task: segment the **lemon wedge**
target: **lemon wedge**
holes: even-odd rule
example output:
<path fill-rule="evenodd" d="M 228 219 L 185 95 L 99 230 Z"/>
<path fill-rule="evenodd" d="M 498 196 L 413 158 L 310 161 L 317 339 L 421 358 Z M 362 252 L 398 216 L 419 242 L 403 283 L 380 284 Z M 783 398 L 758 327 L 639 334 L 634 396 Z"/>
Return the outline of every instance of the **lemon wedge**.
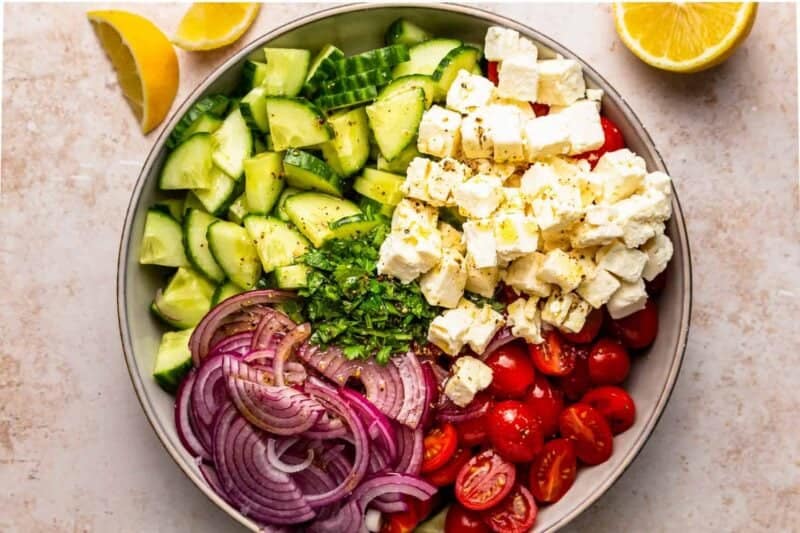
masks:
<path fill-rule="evenodd" d="M 655 3 L 615 2 L 613 9 L 617 31 L 625 45 L 638 57 L 652 66 L 674 72 L 695 72 L 715 66 L 727 59 L 749 34 L 756 16 L 757 3 L 701 3 L 683 2 Z"/>
<path fill-rule="evenodd" d="M 241 37 L 252 24 L 260 9 L 260 4 L 254 3 L 196 3 L 191 5 L 179 24 L 176 34 L 173 39 L 175 45 L 185 50 L 194 51 L 212 50 L 231 44 Z"/>

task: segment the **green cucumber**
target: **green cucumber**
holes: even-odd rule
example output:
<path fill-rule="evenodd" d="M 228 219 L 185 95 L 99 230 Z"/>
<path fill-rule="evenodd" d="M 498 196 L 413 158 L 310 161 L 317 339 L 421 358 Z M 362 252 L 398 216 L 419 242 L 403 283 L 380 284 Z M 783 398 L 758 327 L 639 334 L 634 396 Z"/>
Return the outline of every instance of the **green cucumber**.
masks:
<path fill-rule="evenodd" d="M 415 24 L 403 18 L 399 18 L 390 25 L 385 35 L 385 40 L 386 44 L 402 44 L 408 46 L 412 46 L 431 39 L 432 35 Z"/>
<path fill-rule="evenodd" d="M 214 165 L 211 170 L 212 182 L 209 188 L 201 189 L 195 189 L 190 193 L 196 197 L 208 213 L 215 214 L 223 213 L 228 206 L 233 200 L 235 195 L 237 182 L 220 169 Z"/>
<path fill-rule="evenodd" d="M 212 306 L 215 306 L 226 299 L 246 291 L 230 281 L 226 281 L 218 286 L 214 292 L 212 299 Z"/>
<path fill-rule="evenodd" d="M 405 174 L 410 163 L 413 159 L 422 155 L 417 148 L 417 144 L 413 142 L 400 153 L 396 158 L 391 161 L 389 161 L 381 155 L 379 154 L 377 158 L 377 169 L 395 173 Z"/>
<path fill-rule="evenodd" d="M 223 116 L 227 109 L 229 104 L 228 98 L 223 95 L 209 95 L 196 102 L 176 125 L 168 138 L 166 143 L 168 148 L 174 148 L 180 144 L 194 133 L 202 131 L 212 132 L 214 130 L 204 129 L 196 122 L 203 120 L 208 124 L 209 117 L 218 119 Z M 210 127 L 206 124 L 205 128 Z"/>
<path fill-rule="evenodd" d="M 461 46 L 450 51 L 441 61 L 432 75 L 438 86 L 438 95 L 443 99 L 460 70 L 464 70 L 471 71 L 479 62 L 481 53 L 480 50 L 471 46 Z"/>
<path fill-rule="evenodd" d="M 373 101 L 377 97 L 378 93 L 377 88 L 372 86 L 362 88 L 335 94 L 323 95 L 319 97 L 315 100 L 315 104 L 320 108 L 328 111 L 346 107 L 351 107 L 360 104 Z"/>
<path fill-rule="evenodd" d="M 209 311 L 215 286 L 203 276 L 189 268 L 181 267 L 176 272 L 163 291 L 158 292 L 150 309 L 165 322 L 175 328 L 182 329 L 194 327 L 203 317 Z"/>
<path fill-rule="evenodd" d="M 245 194 L 241 193 L 231 204 L 228 209 L 227 215 L 229 220 L 240 225 L 242 223 L 244 218 L 248 213 L 248 208 L 246 201 Z"/>
<path fill-rule="evenodd" d="M 267 132 L 269 127 L 266 109 L 266 89 L 262 87 L 255 87 L 240 101 L 240 111 L 246 123 L 251 129 L 262 133 Z"/>
<path fill-rule="evenodd" d="M 482 69 L 480 63 L 477 63 L 470 72 L 474 75 L 480 76 L 484 76 L 483 70 Z"/>
<path fill-rule="evenodd" d="M 252 134 L 243 117 L 239 108 L 236 108 L 226 117 L 222 125 L 213 135 L 215 148 L 211 156 L 214 164 L 224 171 L 230 177 L 238 180 L 242 176 L 244 160 L 251 155 L 253 144 Z"/>
<path fill-rule="evenodd" d="M 184 219 L 182 232 L 183 236 L 183 241 L 189 260 L 194 268 L 211 280 L 218 283 L 225 279 L 225 273 L 214 258 L 209 248 L 207 237 L 208 227 L 219 219 L 211 215 L 197 209 L 189 209 Z"/>
<path fill-rule="evenodd" d="M 290 220 L 288 215 L 285 210 L 285 201 L 290 197 L 302 191 L 293 187 L 286 187 L 281 194 L 275 207 L 273 214 L 278 217 L 281 221 L 287 222 Z"/>
<path fill-rule="evenodd" d="M 361 107 L 350 110 L 340 111 L 328 117 L 328 122 L 335 133 L 332 139 L 321 146 L 323 156 L 327 163 L 339 174 L 343 176 L 349 176 L 359 171 L 366 163 L 370 155 L 369 138 L 370 133 L 366 111 Z"/>
<path fill-rule="evenodd" d="M 210 113 L 204 113 L 197 118 L 189 127 L 185 129 L 183 135 L 175 143 L 179 144 L 196 133 L 213 133 L 222 125 L 223 121 L 222 119 Z"/>
<path fill-rule="evenodd" d="M 248 89 L 250 89 L 261 86 L 267 74 L 267 64 L 263 62 L 247 60 L 243 67 L 243 76 L 247 84 Z"/>
<path fill-rule="evenodd" d="M 170 215 L 158 208 L 150 208 L 146 215 L 139 259 L 139 264 L 150 264 L 171 267 L 189 266 L 184 249 L 179 222 Z"/>
<path fill-rule="evenodd" d="M 368 197 L 362 196 L 359 201 L 359 206 L 364 213 L 370 216 L 382 215 L 390 219 L 394 211 L 395 206 L 380 203 Z"/>
<path fill-rule="evenodd" d="M 295 96 L 299 94 L 305 82 L 311 57 L 310 51 L 303 49 L 273 48 L 263 48 L 266 60 L 266 75 L 261 84 L 269 96 Z"/>
<path fill-rule="evenodd" d="M 353 189 L 359 193 L 382 204 L 387 204 L 393 206 L 397 205 L 404 197 L 401 187 L 405 180 L 404 176 L 399 175 L 367 167 L 362 174 L 353 183 Z"/>
<path fill-rule="evenodd" d="M 159 179 L 159 187 L 164 190 L 207 188 L 212 184 L 211 170 L 212 166 L 212 154 L 214 145 L 211 134 L 205 133 L 197 133 L 187 139 L 168 155 Z"/>
<path fill-rule="evenodd" d="M 410 58 L 408 46 L 400 44 L 396 44 L 381 48 L 375 49 L 333 62 L 333 69 L 336 75 L 340 77 L 348 76 L 371 70 L 382 68 L 389 68 L 406 61 Z"/>
<path fill-rule="evenodd" d="M 277 287 L 283 289 L 295 289 L 302 288 L 307 286 L 307 276 L 311 269 L 307 265 L 301 264 L 297 264 L 276 268 L 273 273 Z"/>
<path fill-rule="evenodd" d="M 303 91 L 307 96 L 313 95 L 320 87 L 323 81 L 329 77 L 332 73 L 321 67 L 326 59 L 331 62 L 336 61 L 345 57 L 342 51 L 331 44 L 326 44 L 320 51 L 309 66 L 308 73 L 304 84 Z"/>
<path fill-rule="evenodd" d="M 172 217 L 179 222 L 183 219 L 183 206 L 185 199 L 173 198 L 169 198 L 167 199 L 163 199 L 156 202 L 150 207 L 153 209 L 159 209 Z"/>
<path fill-rule="evenodd" d="M 462 41 L 452 39 L 432 39 L 411 47 L 409 51 L 410 59 L 403 63 L 401 63 L 394 68 L 393 74 L 396 79 L 402 76 L 415 74 L 432 75 L 443 58 L 452 50 L 463 45 Z"/>
<path fill-rule="evenodd" d="M 378 100 L 382 100 L 388 98 L 412 88 L 420 88 L 425 92 L 426 108 L 430 108 L 437 92 L 437 83 L 431 76 L 419 74 L 404 76 L 397 78 L 385 87 L 378 95 Z"/>
<path fill-rule="evenodd" d="M 420 88 L 413 88 L 382 100 L 377 101 L 366 108 L 370 126 L 381 153 L 387 160 L 391 161 L 397 157 L 411 144 L 415 142 L 421 119 L 425 109 L 425 92 Z"/>
<path fill-rule="evenodd" d="M 337 196 L 342 196 L 342 178 L 325 162 L 309 153 L 294 149 L 286 150 L 283 160 L 284 170 L 286 177 L 287 184 L 295 188 L 305 190 L 311 189 L 316 190 Z"/>
<path fill-rule="evenodd" d="M 269 273 L 280 267 L 284 267 L 296 263 L 298 257 L 306 253 L 309 248 L 309 241 L 296 230 L 290 227 L 287 223 L 276 218 L 257 215 L 248 215 L 244 221 L 244 226 L 252 240 L 256 243 L 257 251 L 265 274 Z"/>
<path fill-rule="evenodd" d="M 189 340 L 195 328 L 174 332 L 165 332 L 162 336 L 156 355 L 153 376 L 157 383 L 167 392 L 174 393 L 183 379 L 193 366 L 192 356 L 189 346 Z"/>
<path fill-rule="evenodd" d="M 256 248 L 245 228 L 234 223 L 226 221 L 217 221 L 208 226 L 207 237 L 209 246 L 214 258 L 230 280 L 243 289 L 253 289 L 261 274 L 261 265 Z"/>
<path fill-rule="evenodd" d="M 297 148 L 315 145 L 328 141 L 332 138 L 333 132 L 319 108 L 310 102 L 302 98 L 267 97 L 267 107 L 270 129 L 270 138 L 273 145 L 271 149 L 275 151 L 281 151 L 291 148 Z"/>
<path fill-rule="evenodd" d="M 206 210 L 204 206 L 197 197 L 191 190 L 190 192 L 186 194 L 183 204 L 182 210 L 184 218 L 189 209 L 197 209 L 206 212 Z"/>
<path fill-rule="evenodd" d="M 246 160 L 244 164 L 245 178 L 245 196 L 249 212 L 260 214 L 267 214 L 272 210 L 284 186 L 284 174 L 281 154 L 277 152 L 264 152 L 255 157 Z"/>
<path fill-rule="evenodd" d="M 285 202 L 285 210 L 291 221 L 303 235 L 307 237 L 315 247 L 321 246 L 325 241 L 333 236 L 334 232 L 330 227 L 330 223 L 349 216 L 362 213 L 360 209 L 350 201 L 325 194 L 314 192 L 303 192 L 290 196 Z"/>
<path fill-rule="evenodd" d="M 380 224 L 386 223 L 388 219 L 382 216 L 371 216 L 364 213 L 359 213 L 331 222 L 330 227 L 332 234 L 332 238 L 341 239 L 353 239 L 364 235 L 368 233 Z"/>
<path fill-rule="evenodd" d="M 384 86 L 392 80 L 392 69 L 375 69 L 344 77 L 337 78 L 323 83 L 322 88 L 322 94 L 327 95 L 360 89 L 371 86 Z"/>
<path fill-rule="evenodd" d="M 254 135 L 253 144 L 253 156 L 268 150 L 267 143 L 259 136 Z M 268 138 L 268 134 L 264 137 Z"/>

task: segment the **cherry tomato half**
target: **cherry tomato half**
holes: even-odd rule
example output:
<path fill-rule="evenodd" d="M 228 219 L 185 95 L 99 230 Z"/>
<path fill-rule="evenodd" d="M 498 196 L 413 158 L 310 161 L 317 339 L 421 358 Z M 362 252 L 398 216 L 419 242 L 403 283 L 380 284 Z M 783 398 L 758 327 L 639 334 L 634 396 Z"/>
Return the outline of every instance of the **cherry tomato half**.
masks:
<path fill-rule="evenodd" d="M 571 352 L 575 362 L 574 367 L 569 374 L 559 379 L 558 383 L 567 399 L 571 401 L 578 401 L 586 391 L 588 391 L 592 384 L 590 378 L 588 365 L 589 349 L 585 346 L 566 345 L 564 349 Z"/>
<path fill-rule="evenodd" d="M 588 405 L 577 403 L 568 407 L 562 412 L 559 425 L 562 437 L 572 441 L 576 456 L 585 463 L 591 465 L 599 464 L 607 460 L 613 452 L 613 437 L 609 425 L 600 413 Z"/>
<path fill-rule="evenodd" d="M 623 344 L 629 348 L 634 349 L 642 349 L 651 345 L 654 341 L 658 332 L 658 311 L 656 306 L 653 301 L 648 299 L 643 309 L 620 319 L 613 320 L 611 324 L 611 329 Z"/>
<path fill-rule="evenodd" d="M 563 349 L 565 344 L 560 334 L 555 329 L 544 333 L 544 342 L 540 344 L 534 344 L 528 345 L 528 349 L 536 369 L 544 374 L 552 376 L 563 376 L 569 374 L 573 369 L 575 362 L 572 353 Z"/>
<path fill-rule="evenodd" d="M 531 464 L 530 473 L 530 483 L 531 491 L 536 501 L 544 503 L 553 503 L 562 498 L 574 483 L 577 473 L 577 460 L 572 442 L 563 438 L 548 441 L 544 447 Z"/>
<path fill-rule="evenodd" d="M 424 436 L 424 453 L 421 471 L 424 473 L 432 472 L 447 463 L 456 451 L 458 440 L 455 427 L 449 423 L 444 423 L 439 426 L 432 429 Z"/>
<path fill-rule="evenodd" d="M 387 514 L 384 517 L 383 525 L 381 527 L 380 533 L 412 533 L 420 521 L 416 507 L 408 501 L 408 507 L 406 511 Z"/>
<path fill-rule="evenodd" d="M 581 331 L 577 333 L 563 332 L 564 338 L 570 342 L 577 344 L 588 344 L 595 340 L 600 331 L 603 324 L 604 315 L 601 309 L 596 309 L 590 312 Z"/>
<path fill-rule="evenodd" d="M 665 270 L 656 276 L 653 280 L 649 281 L 645 281 L 646 291 L 651 296 L 658 296 L 662 292 L 666 285 L 666 275 L 667 271 Z"/>
<path fill-rule="evenodd" d="M 465 447 L 472 447 L 485 443 L 488 437 L 488 429 L 486 419 L 486 414 L 482 416 L 459 422 L 456 426 L 460 444 Z"/>
<path fill-rule="evenodd" d="M 487 78 L 495 85 L 497 85 L 499 80 L 498 71 L 498 62 L 494 61 L 488 61 L 487 66 Z"/>
<path fill-rule="evenodd" d="M 603 154 L 625 148 L 625 142 L 621 132 L 616 124 L 606 117 L 601 116 L 601 124 L 604 134 L 605 140 L 603 145 L 596 150 L 591 151 L 575 156 L 577 158 L 586 159 L 593 169 Z"/>
<path fill-rule="evenodd" d="M 459 448 L 453 455 L 448 462 L 438 469 L 424 475 L 424 478 L 437 487 L 444 487 L 455 483 L 457 477 L 462 467 L 470 460 L 472 456 L 469 449 L 465 448 Z"/>
<path fill-rule="evenodd" d="M 512 489 L 516 476 L 516 470 L 514 465 L 504 460 L 492 449 L 483 452 L 471 458 L 461 469 L 456 480 L 455 493 L 457 500 L 468 509 L 475 510 L 484 510 L 492 507 L 503 499 Z"/>
<path fill-rule="evenodd" d="M 538 509 L 531 492 L 525 487 L 518 483 L 507 497 L 495 507 L 482 513 L 483 519 L 495 533 L 523 533 L 529 531 L 535 521 Z"/>
<path fill-rule="evenodd" d="M 591 390 L 585 394 L 580 402 L 589 405 L 598 411 L 607 421 L 613 434 L 616 435 L 625 431 L 631 427 L 635 421 L 636 411 L 635 405 L 630 395 L 624 390 L 618 387 L 612 386 L 603 386 Z"/>
<path fill-rule="evenodd" d="M 450 506 L 446 516 L 444 533 L 487 533 L 491 530 L 483 521 L 480 514 L 474 511 L 469 510 L 456 502 Z"/>
<path fill-rule="evenodd" d="M 523 397 L 534 380 L 535 375 L 533 365 L 523 346 L 516 342 L 512 342 L 495 350 L 484 362 L 492 369 L 493 375 L 489 391 L 499 398 L 519 398 Z"/>
<path fill-rule="evenodd" d="M 564 400 L 562 391 L 552 386 L 545 376 L 537 375 L 531 388 L 525 399 L 526 403 L 531 407 L 535 415 L 539 419 L 541 431 L 544 437 L 548 437 L 554 434 L 558 429 L 558 423 L 560 414 L 564 407 Z"/>
<path fill-rule="evenodd" d="M 630 358 L 624 346 L 620 342 L 608 338 L 602 338 L 593 345 L 590 353 L 588 363 L 589 375 L 592 382 L 596 385 L 613 385 L 621 383 L 628 375 L 630 368 Z"/>
<path fill-rule="evenodd" d="M 533 410 L 528 404 L 514 400 L 508 400 L 496 404 L 490 411 L 487 417 L 490 441 L 495 450 L 506 460 L 516 463 L 522 463 L 531 461 L 542 447 L 544 442 L 539 420 Z"/>
<path fill-rule="evenodd" d="M 532 102 L 531 106 L 537 118 L 538 117 L 545 116 L 549 114 L 550 109 L 550 105 L 540 103 Z"/>

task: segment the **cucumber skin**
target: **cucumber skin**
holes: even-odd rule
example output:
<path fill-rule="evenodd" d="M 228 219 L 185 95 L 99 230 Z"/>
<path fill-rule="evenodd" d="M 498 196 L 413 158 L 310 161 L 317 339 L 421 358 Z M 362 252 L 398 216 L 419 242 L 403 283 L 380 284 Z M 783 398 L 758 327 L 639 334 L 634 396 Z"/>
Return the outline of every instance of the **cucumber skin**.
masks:
<path fill-rule="evenodd" d="M 315 104 L 320 108 L 327 111 L 354 106 L 375 100 L 378 96 L 378 92 L 376 86 L 368 86 L 361 89 L 357 89 L 340 93 L 320 96 L 315 100 Z"/>
<path fill-rule="evenodd" d="M 379 101 L 367 107 L 367 113 L 371 130 L 375 136 L 376 141 L 384 158 L 391 161 L 398 157 L 416 139 L 421 119 L 425 109 L 425 93 L 420 87 L 396 95 L 385 100 Z M 396 116 L 400 111 L 403 120 L 408 120 L 407 129 L 399 131 L 393 128 L 387 132 L 387 128 L 398 125 L 397 120 L 387 121 L 384 115 L 394 110 Z M 401 99 L 408 99 L 412 109 L 396 108 L 391 104 L 402 105 L 406 103 L 396 104 Z M 395 136 L 402 136 L 398 142 L 392 142 L 388 135 Z M 414 114 L 408 116 L 405 112 Z"/>
<path fill-rule="evenodd" d="M 342 178 L 327 164 L 322 160 L 306 152 L 295 149 L 286 150 L 283 160 L 286 181 L 289 186 L 303 190 L 314 190 L 340 197 L 343 195 L 342 185 Z M 310 181 L 318 184 L 310 184 Z"/>
<path fill-rule="evenodd" d="M 207 239 L 209 243 L 209 248 L 214 258 L 231 281 L 240 287 L 247 290 L 253 289 L 261 273 L 261 262 L 254 244 L 243 227 L 227 221 L 219 220 L 209 225 L 207 232 Z M 244 239 L 240 242 L 249 244 L 248 250 L 244 250 L 248 256 L 239 258 L 237 262 L 240 266 L 246 262 L 256 265 L 253 275 L 245 279 L 246 272 L 242 272 L 241 268 L 231 268 L 229 257 L 229 251 L 220 249 L 221 244 L 218 239 L 222 238 L 222 234 L 215 238 L 215 235 L 220 229 L 215 230 L 215 225 L 221 227 L 227 223 L 231 229 L 237 228 L 242 230 Z"/>
<path fill-rule="evenodd" d="M 229 105 L 229 100 L 226 96 L 218 94 L 206 96 L 193 105 L 180 120 L 176 125 L 167 139 L 167 147 L 171 149 L 176 147 L 185 140 L 184 135 L 185 131 L 198 119 L 205 113 L 209 113 L 219 118 L 223 116 Z"/>
<path fill-rule="evenodd" d="M 323 113 L 315 104 L 303 98 L 275 97 L 267 97 L 267 113 L 269 117 L 271 148 L 268 143 L 268 149 L 275 151 L 281 151 L 291 148 L 297 148 L 319 144 L 330 140 L 333 136 L 333 130 L 327 122 Z M 276 142 L 276 133 L 287 134 L 285 130 L 296 131 L 296 120 L 288 119 L 286 115 L 300 112 L 301 107 L 306 115 L 304 119 L 314 122 L 312 128 L 316 127 L 320 129 L 314 132 L 314 139 L 305 138 L 300 145 L 292 145 L 289 139 L 278 139 L 283 142 Z M 277 119 L 282 119 L 279 124 Z"/>
<path fill-rule="evenodd" d="M 333 236 L 329 226 L 330 223 L 345 217 L 361 213 L 360 209 L 354 204 L 348 200 L 317 192 L 302 192 L 287 198 L 285 209 L 293 224 L 315 247 L 319 247 L 328 239 Z"/>
<path fill-rule="evenodd" d="M 407 46 L 411 46 L 423 42 L 432 38 L 432 35 L 415 24 L 403 18 L 399 18 L 392 23 L 388 28 L 385 35 L 385 42 L 387 45 L 394 44 L 403 44 Z"/>
<path fill-rule="evenodd" d="M 146 214 L 143 240 L 143 244 L 148 232 L 148 228 L 152 229 L 153 224 L 165 224 L 169 226 L 166 230 L 174 232 L 177 228 L 180 232 L 180 222 L 175 219 L 169 212 L 159 207 L 151 207 Z M 174 254 L 176 256 L 180 253 L 180 257 L 176 257 L 176 260 L 163 263 L 152 261 L 143 261 L 141 250 L 140 252 L 139 263 L 169 267 L 184 267 L 189 266 L 189 261 L 181 239 L 180 251 L 174 249 L 170 255 Z M 164 237 L 170 237 L 168 234 Z M 164 233 L 160 231 L 156 233 Z M 174 235 L 170 236 L 174 239 Z"/>
<path fill-rule="evenodd" d="M 370 132 L 365 108 L 360 107 L 345 111 L 341 111 L 330 116 L 328 121 L 334 132 L 334 138 L 321 146 L 323 156 L 329 165 L 339 174 L 345 177 L 355 174 L 365 166 L 370 156 L 369 136 Z M 348 153 L 344 154 L 343 149 L 349 149 Z"/>
<path fill-rule="evenodd" d="M 183 242 L 187 257 L 193 268 L 215 283 L 221 283 L 225 278 L 224 272 L 214 258 L 209 249 L 209 255 L 214 263 L 213 267 L 210 269 L 203 265 L 194 252 L 193 248 L 190 244 L 189 234 L 195 218 L 205 215 L 213 219 L 205 228 L 206 233 L 209 226 L 218 219 L 213 216 L 196 209 L 189 209 L 184 218 L 184 222 L 182 228 Z M 208 248 L 208 239 L 204 234 L 205 244 Z"/>

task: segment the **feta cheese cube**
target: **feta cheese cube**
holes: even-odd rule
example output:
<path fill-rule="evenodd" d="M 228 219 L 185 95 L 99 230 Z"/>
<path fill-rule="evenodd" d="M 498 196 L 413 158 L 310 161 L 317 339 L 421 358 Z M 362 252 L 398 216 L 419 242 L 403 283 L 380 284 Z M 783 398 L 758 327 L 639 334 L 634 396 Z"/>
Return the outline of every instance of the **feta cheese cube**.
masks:
<path fill-rule="evenodd" d="M 576 291 L 581 297 L 595 308 L 599 308 L 607 302 L 620 286 L 619 280 L 614 276 L 602 268 L 597 268 L 590 276 L 586 276 Z"/>
<path fill-rule="evenodd" d="M 569 332 L 576 333 L 580 332 L 584 325 L 588 314 L 592 311 L 592 306 L 588 303 L 578 298 L 570 309 L 568 315 L 561 325 L 561 329 Z"/>
<path fill-rule="evenodd" d="M 522 193 L 529 201 L 549 195 L 559 184 L 559 175 L 551 165 L 541 162 L 535 163 L 526 170 L 521 179 L 520 188 Z"/>
<path fill-rule="evenodd" d="M 552 105 L 565 106 L 573 103 L 584 96 L 586 88 L 581 67 L 577 61 L 569 59 L 550 59 L 538 61 L 539 78 L 537 102 Z"/>
<path fill-rule="evenodd" d="M 547 115 L 527 121 L 524 126 L 523 133 L 525 144 L 525 153 L 527 161 L 532 162 L 540 158 L 567 153 L 571 147 L 567 122 L 563 116 L 557 115 Z"/>
<path fill-rule="evenodd" d="M 426 238 L 419 238 L 415 235 L 406 235 L 402 233 L 390 233 L 381 245 L 377 267 L 378 273 L 392 276 L 404 283 L 408 283 L 414 280 L 421 274 L 431 269 L 439 260 L 441 256 L 441 241 L 437 230 L 436 231 Z"/>
<path fill-rule="evenodd" d="M 584 248 L 588 247 L 606 245 L 623 236 L 623 229 L 614 223 L 610 223 L 599 226 L 592 225 L 584 222 L 577 225 L 572 232 L 570 239 L 571 244 L 573 248 Z"/>
<path fill-rule="evenodd" d="M 454 198 L 461 214 L 465 216 L 477 218 L 485 218 L 491 215 L 497 208 L 503 199 L 502 180 L 497 177 L 485 174 L 479 174 L 456 186 L 454 193 Z"/>
<path fill-rule="evenodd" d="M 497 92 L 499 96 L 526 102 L 535 102 L 537 97 L 538 83 L 538 77 L 537 56 L 533 54 L 518 53 L 503 60 L 498 69 L 498 81 Z"/>
<path fill-rule="evenodd" d="M 628 197 L 634 193 L 643 185 L 646 172 L 646 165 L 644 160 L 626 148 L 603 154 L 597 163 L 593 172 L 603 176 L 604 190 L 602 198 L 604 202 L 611 204 Z"/>
<path fill-rule="evenodd" d="M 520 34 L 517 31 L 497 26 L 492 26 L 487 30 L 485 39 L 484 54 L 485 58 L 489 61 L 501 61 L 515 54 L 519 49 Z"/>
<path fill-rule="evenodd" d="M 434 105 L 424 113 L 419 126 L 417 147 L 420 152 L 440 157 L 452 157 L 457 154 L 461 141 L 460 127 L 462 118 L 460 114 L 437 105 Z"/>
<path fill-rule="evenodd" d="M 493 377 L 492 371 L 490 367 L 478 359 L 470 356 L 464 356 L 457 359 L 454 363 L 452 369 L 452 374 L 447 380 L 444 391 L 446 396 L 454 403 L 461 407 L 466 407 L 474 398 L 476 394 L 490 385 Z"/>
<path fill-rule="evenodd" d="M 671 240 L 665 234 L 658 234 L 644 245 L 642 249 L 647 256 L 647 262 L 644 268 L 642 276 L 646 281 L 651 281 L 659 274 L 665 270 L 674 252 Z"/>
<path fill-rule="evenodd" d="M 596 259 L 598 267 L 606 270 L 624 280 L 633 283 L 642 276 L 642 272 L 647 261 L 647 255 L 639 250 L 627 248 L 623 243 L 617 241 L 603 247 L 597 252 Z"/>
<path fill-rule="evenodd" d="M 543 235 L 548 234 L 547 238 L 566 229 L 582 217 L 583 211 L 580 190 L 576 187 L 565 185 L 558 185 L 552 189 L 551 193 L 543 198 L 536 198 L 531 203 L 534 215 Z"/>
<path fill-rule="evenodd" d="M 568 317 L 572 309 L 578 302 L 580 298 L 572 292 L 563 292 L 555 291 L 549 297 L 542 308 L 541 313 L 541 320 L 556 327 L 561 327 Z"/>
<path fill-rule="evenodd" d="M 545 255 L 539 252 L 535 252 L 530 254 L 526 255 L 512 261 L 505 273 L 504 278 L 505 283 L 509 285 L 517 291 L 531 295 L 541 297 L 546 297 L 550 295 L 551 291 L 551 285 L 539 279 L 537 275 L 545 259 Z"/>
<path fill-rule="evenodd" d="M 495 87 L 493 83 L 482 76 L 472 74 L 466 70 L 462 69 L 458 73 L 447 93 L 446 100 L 447 107 L 455 111 L 465 114 L 487 105 L 494 93 Z"/>
<path fill-rule="evenodd" d="M 597 102 L 601 102 L 605 92 L 601 89 L 596 89 L 586 88 L 586 99 Z"/>
<path fill-rule="evenodd" d="M 428 182 L 435 171 L 435 163 L 428 158 L 420 157 L 416 157 L 408 164 L 405 182 L 401 186 L 401 190 L 407 197 L 425 202 L 429 201 L 428 190 Z"/>
<path fill-rule="evenodd" d="M 439 263 L 420 278 L 420 289 L 429 304 L 449 308 L 455 308 L 463 295 L 467 279 L 467 271 L 465 265 L 464 258 L 458 251 L 450 249 L 444 249 Z"/>
<path fill-rule="evenodd" d="M 536 251 L 538 244 L 538 228 L 533 218 L 522 213 L 513 211 L 509 212 L 502 211 L 494 216 L 496 249 L 499 260 L 506 262 Z"/>
<path fill-rule="evenodd" d="M 660 171 L 656 171 L 648 174 L 645 176 L 644 185 L 647 190 L 655 190 L 661 193 L 668 198 L 672 195 L 671 179 L 668 175 Z"/>
<path fill-rule="evenodd" d="M 504 181 L 508 180 L 516 171 L 516 166 L 512 163 L 494 162 L 490 159 L 482 158 L 467 161 L 467 166 L 471 169 L 474 175 L 481 174 L 486 174 L 498 177 Z"/>
<path fill-rule="evenodd" d="M 462 121 L 461 127 L 462 149 L 463 155 L 467 158 L 471 159 L 484 158 L 492 158 L 494 151 L 493 143 L 489 133 L 490 121 L 486 108 L 482 108 L 467 115 Z"/>
<path fill-rule="evenodd" d="M 595 103 L 587 100 L 581 100 L 560 110 L 555 114 L 566 117 L 571 146 L 569 154 L 573 155 L 582 153 L 599 148 L 604 144 L 605 138 L 600 119 L 600 115 Z"/>
<path fill-rule="evenodd" d="M 466 342 L 464 338 L 474 319 L 477 309 L 465 307 L 458 307 L 458 308 L 446 311 L 442 314 L 434 318 L 429 327 L 428 336 L 428 340 L 449 355 L 457 355 L 462 349 Z"/>
<path fill-rule="evenodd" d="M 500 270 L 497 266 L 492 267 L 478 268 L 471 254 L 467 254 L 466 259 L 466 279 L 465 290 L 484 297 L 489 298 L 493 296 L 500 277 Z"/>
<path fill-rule="evenodd" d="M 500 205 L 500 209 L 507 212 L 515 211 L 524 212 L 526 206 L 520 188 L 516 187 L 503 187 L 503 199 Z"/>
<path fill-rule="evenodd" d="M 511 328 L 511 331 L 514 336 L 521 337 L 527 342 L 533 344 L 539 344 L 544 342 L 541 332 L 541 318 L 537 303 L 538 298 L 519 298 L 507 306 L 507 321 Z"/>
<path fill-rule="evenodd" d="M 493 144 L 494 160 L 498 162 L 520 162 L 525 160 L 524 150 L 523 146 L 521 117 L 518 109 L 512 106 L 495 104 L 486 108 L 490 118 L 489 135 Z"/>
<path fill-rule="evenodd" d="M 494 336 L 503 326 L 505 322 L 503 316 L 495 311 L 487 304 L 480 308 L 465 337 L 466 341 L 474 352 L 479 355 L 483 354 L 487 346 Z"/>
<path fill-rule="evenodd" d="M 466 248 L 462 234 L 450 224 L 440 221 L 437 227 L 441 235 L 443 250 L 448 249 L 454 250 L 462 254 L 462 255 L 466 253 Z"/>
<path fill-rule="evenodd" d="M 565 293 L 573 290 L 578 287 L 582 280 L 583 272 L 581 266 L 575 257 L 573 257 L 560 249 L 555 249 L 547 253 L 545 258 L 537 274 L 538 279 L 542 281 L 558 285 Z"/>
<path fill-rule="evenodd" d="M 625 245 L 630 248 L 637 248 L 659 233 L 663 233 L 664 229 L 664 224 L 660 222 L 640 222 L 632 220 L 628 220 L 623 224 L 622 229 L 623 233 L 622 238 Z"/>
<path fill-rule="evenodd" d="M 607 309 L 612 319 L 620 319 L 644 308 L 647 300 L 647 295 L 644 282 L 640 277 L 636 282 L 632 283 L 623 281 L 620 286 L 611 297 L 607 303 Z"/>
<path fill-rule="evenodd" d="M 617 220 L 623 225 L 630 220 L 642 222 L 662 222 L 667 220 L 671 215 L 671 207 L 670 198 L 656 190 L 649 190 L 644 194 L 635 194 L 627 198 L 616 203 L 614 207 L 617 213 Z"/>
<path fill-rule="evenodd" d="M 419 227 L 428 232 L 435 230 L 438 217 L 438 212 L 435 207 L 428 206 L 422 202 L 416 200 L 405 198 L 398 203 L 393 212 L 391 228 L 392 232 L 410 232 Z"/>
<path fill-rule="evenodd" d="M 527 121 L 536 118 L 536 115 L 529 101 L 522 101 L 510 98 L 500 97 L 495 91 L 495 95 L 490 102 L 490 105 L 499 105 L 515 109 L 518 111 L 521 121 Z"/>
<path fill-rule="evenodd" d="M 455 159 L 447 157 L 434 164 L 433 171 L 428 179 L 427 188 L 428 203 L 438 207 L 455 205 L 454 191 L 456 187 L 463 183 L 471 173 L 470 169 L 465 165 Z"/>
<path fill-rule="evenodd" d="M 463 228 L 464 235 L 468 252 L 472 257 L 476 267 L 480 268 L 497 267 L 497 245 L 495 240 L 493 224 L 487 219 L 482 220 L 471 220 L 464 223 Z"/>

